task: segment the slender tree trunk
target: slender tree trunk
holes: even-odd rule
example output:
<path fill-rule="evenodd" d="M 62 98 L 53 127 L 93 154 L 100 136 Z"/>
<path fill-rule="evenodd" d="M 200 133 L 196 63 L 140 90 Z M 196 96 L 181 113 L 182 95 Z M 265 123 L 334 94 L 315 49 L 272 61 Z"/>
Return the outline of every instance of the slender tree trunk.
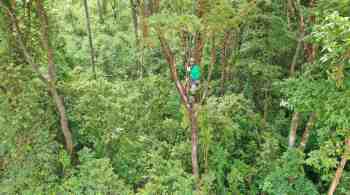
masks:
<path fill-rule="evenodd" d="M 86 18 L 86 22 L 88 34 L 89 39 L 90 53 L 91 62 L 93 74 L 95 74 L 94 75 L 95 80 L 97 76 L 96 75 L 95 58 L 95 53 L 93 44 L 92 35 L 90 19 L 89 10 L 87 0 L 83 0 L 85 13 Z"/>
<path fill-rule="evenodd" d="M 198 31 L 195 35 L 195 46 L 193 54 L 194 59 L 196 64 L 202 65 L 201 64 L 203 52 L 203 49 L 205 44 L 204 37 L 203 39 L 204 34 L 203 33 Z M 207 1 L 208 0 L 197 0 L 196 2 L 196 6 L 197 10 L 196 15 L 199 17 L 197 18 L 201 18 L 203 17 L 205 13 L 205 9 Z"/>
<path fill-rule="evenodd" d="M 335 175 L 329 188 L 328 195 L 333 195 L 336 190 L 336 188 L 339 183 L 344 169 L 348 159 L 350 155 L 350 137 L 346 142 L 346 148 L 339 165 L 336 171 Z"/>
<path fill-rule="evenodd" d="M 310 131 L 313 127 L 315 123 L 316 119 L 316 114 L 314 111 L 310 116 L 304 131 L 303 133 L 301 142 L 299 147 L 303 152 L 305 148 L 309 138 Z"/>
<path fill-rule="evenodd" d="M 39 65 L 35 63 L 24 42 L 24 38 L 20 28 L 14 11 L 10 8 L 6 7 L 2 1 L 0 1 L 0 7 L 3 7 L 9 16 L 12 24 L 16 33 L 16 37 L 15 38 L 18 43 L 20 48 L 24 55 L 25 59 L 32 68 L 39 78 L 43 83 L 47 84 L 48 89 L 52 96 L 57 109 L 60 116 L 60 123 L 61 127 L 65 140 L 66 148 L 69 154 L 73 157 L 74 149 L 72 137 L 70 129 L 69 130 L 68 120 L 63 102 L 63 99 L 59 95 L 55 83 L 56 76 L 55 73 L 55 68 L 53 58 L 53 50 L 49 43 L 49 28 L 48 17 L 44 8 L 41 1 L 37 0 L 36 4 L 39 15 L 41 26 L 41 34 L 42 44 L 44 49 L 47 53 L 48 63 L 48 76 L 46 77 L 40 70 Z"/>
<path fill-rule="evenodd" d="M 291 25 L 292 19 L 295 15 L 295 10 L 293 6 L 293 0 L 287 0 L 287 10 L 286 8 L 287 14 L 287 18 L 288 28 L 291 29 Z"/>
<path fill-rule="evenodd" d="M 304 49 L 307 55 L 307 58 L 308 62 L 313 63 L 316 57 L 316 46 L 314 44 L 310 43 L 304 43 Z M 316 16 L 314 14 L 310 14 L 308 19 L 310 24 L 314 24 L 316 21 Z M 309 7 L 312 8 L 315 6 L 315 0 L 311 0 L 309 4 Z"/>
<path fill-rule="evenodd" d="M 188 111 L 190 117 L 191 123 L 191 129 L 192 135 L 191 133 L 192 143 L 192 155 L 191 153 L 192 159 L 192 173 L 197 180 L 199 178 L 198 161 L 198 154 L 197 150 L 198 142 L 198 132 L 197 119 L 195 107 L 193 104 L 190 109 Z"/>
<path fill-rule="evenodd" d="M 104 13 L 103 6 L 101 0 L 97 0 L 97 9 L 98 7 L 97 11 L 98 9 L 99 19 L 100 23 L 103 24 L 104 22 Z"/>
<path fill-rule="evenodd" d="M 225 89 L 225 84 L 227 75 L 229 70 L 228 59 L 231 55 L 231 47 L 233 46 L 229 45 L 232 43 L 232 32 L 230 31 L 226 31 L 225 34 L 222 46 L 221 65 L 222 63 L 221 81 L 221 87 L 220 94 L 223 95 L 224 95 Z"/>
<path fill-rule="evenodd" d="M 107 11 L 107 4 L 106 0 L 101 0 L 102 14 L 105 15 Z"/>
<path fill-rule="evenodd" d="M 291 125 L 289 139 L 289 148 L 294 147 L 296 139 L 298 126 L 299 122 L 299 114 L 300 116 L 299 112 L 294 112 L 293 115 Z"/>
<path fill-rule="evenodd" d="M 30 0 L 24 5 L 26 5 L 25 8 L 27 11 L 26 10 L 27 15 L 26 13 L 27 17 L 26 15 L 27 20 L 26 25 L 26 31 L 24 37 L 24 42 L 28 49 L 30 50 L 31 42 L 31 20 L 32 10 L 31 12 L 32 8 L 32 0 Z"/>
<path fill-rule="evenodd" d="M 300 50 L 302 49 L 303 41 L 304 43 L 305 31 L 305 26 L 304 17 L 303 13 L 301 9 L 301 7 L 298 3 L 299 17 L 300 17 L 299 26 L 299 34 L 298 41 L 295 53 L 293 57 L 292 63 L 290 67 L 290 77 L 294 77 L 296 64 L 299 57 Z"/>
<path fill-rule="evenodd" d="M 305 34 L 305 29 L 304 18 L 303 13 L 301 9 L 301 7 L 298 3 L 298 8 L 300 17 L 299 30 L 299 38 L 297 46 L 295 53 L 293 57 L 292 63 L 290 67 L 290 76 L 292 79 L 295 75 L 295 70 L 296 64 L 302 45 Z M 299 112 L 294 111 L 291 123 L 291 126 L 289 138 L 289 147 L 294 147 L 297 134 L 297 130 L 299 123 Z"/>
<path fill-rule="evenodd" d="M 66 144 L 66 148 L 69 154 L 70 154 L 72 158 L 74 153 L 74 148 L 73 139 L 69 125 L 68 118 L 66 114 L 66 111 L 64 103 L 64 98 L 59 95 L 56 87 L 54 86 L 52 86 L 48 88 L 50 92 L 53 97 L 54 101 L 60 116 L 60 124 L 65 140 Z"/>
<path fill-rule="evenodd" d="M 269 100 L 270 100 L 269 96 L 268 87 L 266 87 L 264 94 L 265 98 L 264 96 L 265 101 L 264 99 L 263 117 L 263 126 L 266 127 L 269 114 Z"/>
<path fill-rule="evenodd" d="M 137 14 L 137 10 L 136 6 L 137 7 L 134 1 L 135 0 L 130 0 L 131 12 L 132 17 L 133 21 L 133 25 L 134 29 L 135 38 L 137 45 L 138 47 L 139 45 L 139 34 L 138 21 Z"/>
<path fill-rule="evenodd" d="M 170 67 L 171 76 L 173 81 L 174 81 L 179 94 L 181 98 L 182 102 L 186 109 L 190 120 L 191 125 L 192 148 L 192 152 L 191 156 L 192 160 L 192 170 L 193 176 L 196 178 L 197 182 L 199 178 L 198 157 L 198 149 L 197 151 L 198 143 L 198 126 L 197 121 L 196 110 L 194 104 L 190 103 L 190 102 L 186 93 L 186 91 L 183 85 L 180 81 L 178 77 L 175 59 L 175 57 L 168 44 L 163 34 L 160 29 L 157 29 L 157 31 L 158 37 L 161 43 L 161 48 L 166 59 Z"/>
<path fill-rule="evenodd" d="M 201 104 L 203 104 L 207 96 L 209 90 L 209 86 L 211 79 L 213 71 L 213 69 L 217 59 L 216 52 L 215 36 L 214 34 L 212 40 L 211 57 L 211 61 L 209 65 L 208 71 L 208 75 L 203 93 L 202 97 Z"/>
<path fill-rule="evenodd" d="M 138 74 L 141 79 L 143 76 L 143 71 L 144 53 L 144 46 L 141 46 L 141 44 L 139 36 L 139 21 L 137 15 L 137 8 L 138 6 L 134 0 L 130 0 L 131 14 L 133 20 L 133 24 L 135 37 L 136 47 L 137 57 L 136 61 Z M 140 16 L 143 17 L 144 17 L 144 15 Z M 146 21 L 141 20 L 144 22 Z"/>
<path fill-rule="evenodd" d="M 141 21 L 140 19 L 142 26 L 142 36 L 144 43 L 148 38 L 149 33 L 148 20 L 147 22 L 149 15 L 150 17 L 150 10 L 148 9 L 147 2 L 144 0 L 142 0 L 139 7 L 140 9 Z"/>
<path fill-rule="evenodd" d="M 154 0 L 153 4 L 154 8 L 154 12 L 158 12 L 160 7 L 160 0 Z"/>
<path fill-rule="evenodd" d="M 48 66 L 48 87 L 51 94 L 55 103 L 60 116 L 60 122 L 63 133 L 65 138 L 67 150 L 70 155 L 73 155 L 74 146 L 71 131 L 69 128 L 68 119 L 66 115 L 66 110 L 64 105 L 63 98 L 59 95 L 56 85 L 55 87 L 56 79 L 56 70 L 53 57 L 53 50 L 50 44 L 49 35 L 49 23 L 47 14 L 40 0 L 38 0 L 36 4 L 37 4 L 37 8 L 41 19 L 42 37 L 43 46 L 47 50 Z"/>

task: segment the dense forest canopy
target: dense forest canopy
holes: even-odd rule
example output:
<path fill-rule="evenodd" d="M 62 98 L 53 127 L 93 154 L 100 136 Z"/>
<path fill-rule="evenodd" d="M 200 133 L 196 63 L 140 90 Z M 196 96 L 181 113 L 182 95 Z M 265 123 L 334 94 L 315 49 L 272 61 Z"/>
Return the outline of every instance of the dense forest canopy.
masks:
<path fill-rule="evenodd" d="M 350 0 L 54 0 L 0 0 L 0 194 L 59 194 L 126 194 L 153 195 L 159 194 L 244 195 L 350 195 L 350 117 Z"/>

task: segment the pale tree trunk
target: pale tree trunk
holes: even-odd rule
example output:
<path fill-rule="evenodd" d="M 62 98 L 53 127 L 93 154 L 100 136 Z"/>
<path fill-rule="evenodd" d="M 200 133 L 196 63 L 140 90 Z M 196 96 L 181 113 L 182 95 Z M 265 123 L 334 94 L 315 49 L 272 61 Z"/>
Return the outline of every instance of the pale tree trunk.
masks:
<path fill-rule="evenodd" d="M 290 77 L 294 77 L 297 60 L 299 57 L 300 51 L 301 51 L 304 40 L 305 34 L 305 25 L 303 12 L 300 4 L 298 3 L 296 4 L 299 6 L 297 6 L 299 14 L 300 19 L 299 24 L 299 35 L 296 49 L 295 53 L 293 57 L 292 63 L 290 67 Z M 292 0 L 288 0 L 290 1 Z"/>
<path fill-rule="evenodd" d="M 133 1 L 135 0 L 130 0 L 131 13 L 133 21 L 134 33 L 135 35 L 136 45 L 139 46 L 139 30 L 138 25 L 137 10 L 137 6 L 135 2 Z"/>
<path fill-rule="evenodd" d="M 139 7 L 140 11 L 141 19 L 140 21 L 142 25 L 142 34 L 143 42 L 147 41 L 149 34 L 148 18 L 150 15 L 150 11 L 146 0 L 141 0 Z"/>
<path fill-rule="evenodd" d="M 32 0 L 27 1 L 24 5 L 25 5 L 26 15 L 27 20 L 26 25 L 26 29 L 24 37 L 24 43 L 30 51 L 31 41 L 31 20 L 32 10 L 31 12 L 32 8 Z"/>
<path fill-rule="evenodd" d="M 313 127 L 315 123 L 316 119 L 316 114 L 314 111 L 310 116 L 304 131 L 303 133 L 301 142 L 299 147 L 303 152 L 305 148 L 309 138 L 310 132 L 310 131 Z"/>
<path fill-rule="evenodd" d="M 89 41 L 90 51 L 90 56 L 92 68 L 92 71 L 94 75 L 95 80 L 97 76 L 96 75 L 95 54 L 94 45 L 93 47 L 92 32 L 91 28 L 90 19 L 89 10 L 87 0 L 83 0 L 85 13 L 86 21 L 87 28 Z"/>
<path fill-rule="evenodd" d="M 58 91 L 55 85 L 56 79 L 55 67 L 53 59 L 53 50 L 49 43 L 49 27 L 48 18 L 45 10 L 40 0 L 36 1 L 37 10 L 39 14 L 41 31 L 41 38 L 43 47 L 46 52 L 48 60 L 48 72 L 46 77 L 40 70 L 39 65 L 35 63 L 24 42 L 24 38 L 18 24 L 18 22 L 14 11 L 11 11 L 11 8 L 7 8 L 1 0 L 0 3 L 0 7 L 4 8 L 8 14 L 17 34 L 16 39 L 23 53 L 26 60 L 33 70 L 37 75 L 41 81 L 47 85 L 49 91 L 52 96 L 60 117 L 60 124 L 65 141 L 66 149 L 69 154 L 73 159 L 74 148 L 72 136 L 68 123 L 68 118 L 67 118 L 64 104 L 63 99 L 59 96 Z"/>
<path fill-rule="evenodd" d="M 68 119 L 66 115 L 66 109 L 65 109 L 63 97 L 60 96 L 58 92 L 57 88 L 55 85 L 57 79 L 56 78 L 56 70 L 53 57 L 53 50 L 50 44 L 49 35 L 49 23 L 47 14 L 42 4 L 42 1 L 38 0 L 36 4 L 37 4 L 37 9 L 39 13 L 41 22 L 42 39 L 43 47 L 47 50 L 48 66 L 48 86 L 55 103 L 60 116 L 60 122 L 63 133 L 65 138 L 67 149 L 70 155 L 73 155 L 74 146 L 71 131 L 69 128 Z"/>
<path fill-rule="evenodd" d="M 313 126 L 315 122 L 316 118 L 316 114 L 314 111 L 310 116 L 309 120 L 303 134 L 300 146 L 299 145 L 300 149 L 304 150 L 309 138 L 310 130 Z M 316 47 L 314 44 L 310 43 L 304 43 L 304 50 L 307 57 L 307 59 L 309 63 L 313 63 L 315 61 L 316 55 Z M 301 8 L 300 3 L 298 3 L 298 8 L 300 15 L 300 29 L 301 37 L 305 37 L 305 26 L 303 14 Z M 315 23 L 315 16 L 310 14 L 309 18 L 309 22 L 311 25 Z M 309 6 L 311 8 L 315 6 L 315 1 L 311 0 Z M 294 74 L 294 69 L 291 73 L 292 77 Z M 299 44 L 301 43 L 303 42 L 299 42 Z"/>
<path fill-rule="evenodd" d="M 99 19 L 100 23 L 103 24 L 104 22 L 104 14 L 103 5 L 101 1 L 102 0 L 97 0 L 97 9 L 98 7 L 97 11 L 98 9 Z"/>
<path fill-rule="evenodd" d="M 299 59 L 299 54 L 302 47 L 303 40 L 305 35 L 305 29 L 304 18 L 303 13 L 301 9 L 301 7 L 298 3 L 298 9 L 300 17 L 299 28 L 299 36 L 297 45 L 294 56 L 293 55 L 292 63 L 290 67 L 290 75 L 289 75 L 292 79 L 295 75 L 295 69 L 297 61 L 298 57 Z M 294 147 L 297 134 L 297 130 L 299 123 L 299 112 L 295 111 L 294 110 L 292 118 L 290 131 L 289 138 L 289 147 Z M 288 3 L 292 3 L 290 2 L 288 1 Z"/>
<path fill-rule="evenodd" d="M 287 20 L 288 28 L 291 29 L 291 24 L 292 20 L 290 20 L 294 17 L 295 13 L 295 10 L 293 6 L 293 2 L 292 1 L 294 0 L 287 0 Z"/>
<path fill-rule="evenodd" d="M 221 62 L 222 66 L 221 79 L 221 87 L 220 94 L 223 96 L 225 92 L 225 83 L 227 79 L 228 78 L 226 78 L 229 71 L 229 67 L 228 60 L 231 56 L 232 52 L 231 50 L 232 46 L 231 44 L 232 44 L 233 35 L 232 31 L 226 31 L 224 37 L 222 45 L 222 49 Z"/>
<path fill-rule="evenodd" d="M 289 148 L 294 147 L 296 139 L 298 126 L 299 122 L 299 114 L 300 116 L 299 112 L 294 112 L 293 115 L 291 125 L 289 137 Z"/>
<path fill-rule="evenodd" d="M 316 57 L 316 45 L 315 45 L 311 43 L 304 43 L 304 49 L 307 55 L 307 59 L 309 63 L 313 63 Z M 316 16 L 312 14 L 311 14 L 308 19 L 310 24 L 314 24 L 316 21 Z M 315 5 L 315 0 L 311 0 L 309 6 L 311 8 L 313 8 Z"/>
<path fill-rule="evenodd" d="M 339 183 L 344 169 L 346 165 L 347 161 L 350 156 L 350 137 L 346 142 L 346 148 L 339 165 L 337 169 L 334 177 L 328 191 L 328 195 L 333 195 L 336 190 L 336 188 Z"/>
<path fill-rule="evenodd" d="M 192 145 L 192 168 L 193 174 L 195 178 L 199 178 L 198 158 L 198 152 L 197 148 L 198 144 L 198 128 L 196 112 L 194 105 L 191 105 L 191 108 L 188 110 L 191 122 L 191 129 L 192 135 L 191 133 Z"/>
<path fill-rule="evenodd" d="M 136 61 L 137 67 L 138 75 L 141 79 L 143 76 L 143 67 L 144 55 L 143 46 L 141 46 L 141 44 L 139 36 L 139 21 L 137 15 L 137 9 L 139 6 L 134 0 L 130 0 L 131 14 L 132 18 L 135 37 L 136 49 L 137 57 Z M 147 16 L 141 15 L 141 17 L 145 17 Z M 145 22 L 143 18 L 142 20 L 144 22 Z M 145 25 L 144 23 L 143 25 Z"/>

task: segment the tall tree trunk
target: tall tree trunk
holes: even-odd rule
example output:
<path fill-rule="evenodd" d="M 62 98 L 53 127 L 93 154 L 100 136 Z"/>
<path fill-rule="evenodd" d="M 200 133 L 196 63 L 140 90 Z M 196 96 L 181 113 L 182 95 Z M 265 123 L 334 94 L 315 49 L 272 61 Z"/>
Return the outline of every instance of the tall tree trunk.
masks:
<path fill-rule="evenodd" d="M 150 11 L 146 0 L 141 0 L 140 7 L 139 5 L 140 10 L 141 20 L 140 19 L 142 26 L 142 34 L 143 42 L 147 41 L 149 33 L 148 20 L 149 15 L 150 17 Z"/>
<path fill-rule="evenodd" d="M 90 54 L 92 69 L 94 76 L 95 80 L 97 76 L 96 75 L 95 58 L 95 53 L 93 44 L 92 35 L 90 19 L 89 10 L 87 0 L 83 0 L 85 13 L 86 18 L 86 22 L 88 34 L 90 50 Z"/>
<path fill-rule="evenodd" d="M 57 79 L 56 76 L 56 70 L 53 57 L 53 50 L 51 44 L 50 46 L 49 31 L 49 23 L 47 14 L 42 3 L 42 1 L 38 0 L 36 4 L 37 5 L 37 9 L 39 13 L 41 21 L 42 40 L 44 48 L 47 50 L 48 68 L 48 87 L 51 94 L 55 103 L 60 116 L 60 122 L 61 126 L 65 139 L 67 149 L 69 154 L 73 155 L 74 146 L 71 131 L 69 128 L 68 119 L 66 115 L 66 110 L 64 104 L 63 99 L 64 98 L 59 95 L 57 88 L 55 84 Z"/>
<path fill-rule="evenodd" d="M 205 43 L 203 36 L 204 36 L 204 33 L 198 31 L 195 35 L 195 46 L 193 54 L 194 59 L 196 64 L 197 64 L 201 65 L 203 50 Z M 196 14 L 198 18 L 202 18 L 204 16 L 207 0 L 196 0 Z"/>
<path fill-rule="evenodd" d="M 139 32 L 138 23 L 137 10 L 136 6 L 137 8 L 136 2 L 135 4 L 134 0 L 130 0 L 131 12 L 132 17 L 133 21 L 133 25 L 134 29 L 135 38 L 137 46 L 139 46 Z"/>
<path fill-rule="evenodd" d="M 27 22 L 26 23 L 26 29 L 24 37 L 24 42 L 28 49 L 30 50 L 31 42 L 31 23 L 32 7 L 32 0 L 30 0 L 25 3 L 26 17 Z"/>
<path fill-rule="evenodd" d="M 293 4 L 293 0 L 287 0 L 287 10 L 286 8 L 287 14 L 287 20 L 288 28 L 291 29 L 292 18 L 295 16 L 295 10 Z"/>
<path fill-rule="evenodd" d="M 68 153 L 73 157 L 74 149 L 73 141 L 71 132 L 69 128 L 68 121 L 64 105 L 63 100 L 59 95 L 57 89 L 55 85 L 56 79 L 55 68 L 53 58 L 53 50 L 50 45 L 49 38 L 49 28 L 48 17 L 46 12 L 41 2 L 43 1 L 37 0 L 36 4 L 40 19 L 41 37 L 43 47 L 46 52 L 48 60 L 48 76 L 46 77 L 40 70 L 39 65 L 35 63 L 24 42 L 24 38 L 20 28 L 19 29 L 18 21 L 16 17 L 15 13 L 13 9 L 6 7 L 2 0 L 0 3 L 0 7 L 3 7 L 10 18 L 12 24 L 16 33 L 16 37 L 15 38 L 18 43 L 20 48 L 24 55 L 25 59 L 32 68 L 37 75 L 41 81 L 47 85 L 48 89 L 52 96 L 57 109 L 60 116 L 60 123 L 62 131 L 65 141 L 66 148 Z"/>
<path fill-rule="evenodd" d="M 300 116 L 299 112 L 294 112 L 293 115 L 291 125 L 289 137 L 289 147 L 294 147 L 296 139 L 298 126 L 299 122 L 299 114 Z"/>
<path fill-rule="evenodd" d="M 192 154 L 191 153 L 192 159 L 192 173 L 193 175 L 196 179 L 199 178 L 198 159 L 198 154 L 197 150 L 198 142 L 198 133 L 197 118 L 194 103 L 188 111 L 189 117 L 190 115 L 191 126 L 191 130 Z"/>
<path fill-rule="evenodd" d="M 304 49 L 307 55 L 307 58 L 308 62 L 313 63 L 316 57 L 316 45 L 315 45 L 311 43 L 304 43 Z M 308 19 L 310 24 L 314 24 L 316 21 L 316 16 L 314 14 L 310 14 Z M 315 5 L 315 0 L 311 0 L 309 4 L 309 8 L 313 8 Z"/>
<path fill-rule="evenodd" d="M 101 0 L 102 14 L 105 15 L 107 11 L 107 4 L 106 0 Z"/>
<path fill-rule="evenodd" d="M 215 35 L 213 35 L 212 40 L 211 57 L 211 61 L 209 65 L 208 72 L 208 74 L 205 86 L 204 87 L 203 96 L 202 94 L 201 104 L 203 104 L 208 94 L 210 81 L 211 81 L 212 73 L 213 73 L 213 69 L 217 59 L 216 52 Z"/>
<path fill-rule="evenodd" d="M 222 65 L 221 80 L 220 94 L 223 95 L 224 95 L 225 89 L 225 85 L 226 79 L 229 69 L 228 58 L 230 58 L 232 52 L 231 50 L 232 44 L 231 46 L 233 36 L 231 31 L 226 31 L 224 37 L 222 45 L 221 62 Z"/>
<path fill-rule="evenodd" d="M 334 177 L 328 191 L 328 195 L 333 195 L 336 190 L 336 188 L 339 183 L 344 169 L 348 159 L 350 155 L 350 137 L 346 142 L 346 148 L 339 165 L 337 169 Z"/>
<path fill-rule="evenodd" d="M 296 64 L 299 57 L 300 49 L 301 51 L 304 40 L 305 34 L 305 29 L 304 14 L 302 11 L 301 6 L 298 2 L 297 4 L 297 8 L 299 13 L 300 20 L 299 18 L 299 35 L 296 49 L 295 53 L 293 57 L 292 63 L 290 67 L 290 77 L 294 77 Z M 292 2 L 288 3 L 292 5 Z M 292 0 L 288 0 L 288 2 L 290 1 Z"/>
<path fill-rule="evenodd" d="M 138 5 L 134 0 L 130 0 L 131 14 L 133 20 L 133 24 L 135 37 L 136 47 L 137 57 L 136 61 L 138 74 L 141 79 L 143 76 L 143 71 L 144 53 L 144 48 L 143 44 L 141 47 L 141 44 L 139 34 L 139 21 L 137 15 L 137 9 Z M 145 17 L 143 14 L 141 17 Z M 145 22 L 143 19 L 141 20 L 144 22 Z M 143 13 L 142 10 L 141 12 Z M 141 7 L 140 9 L 142 9 Z"/>
<path fill-rule="evenodd" d="M 303 152 L 305 148 L 309 138 L 310 131 L 313 127 L 315 123 L 316 119 L 316 114 L 314 111 L 310 116 L 304 131 L 303 133 L 301 142 L 299 147 Z"/>
<path fill-rule="evenodd" d="M 300 4 L 298 3 L 297 5 L 299 13 L 300 20 L 299 25 L 299 37 L 296 50 L 294 55 L 293 58 L 292 63 L 290 67 L 290 75 L 289 75 L 292 79 L 295 75 L 295 69 L 297 61 L 302 45 L 305 34 L 305 26 L 303 12 L 302 12 Z M 300 112 L 294 111 L 291 123 L 291 126 L 289 138 L 289 147 L 294 147 L 297 134 L 297 130 L 299 123 L 299 113 Z"/>
<path fill-rule="evenodd" d="M 73 160 L 74 152 L 74 148 L 73 139 L 71 131 L 69 127 L 69 123 L 68 118 L 66 114 L 66 111 L 64 103 L 64 98 L 61 96 L 60 96 L 56 87 L 56 86 L 53 85 L 49 87 L 49 90 L 54 100 L 55 104 L 60 116 L 60 125 L 65 139 L 66 145 L 67 150 Z"/>
<path fill-rule="evenodd" d="M 161 48 L 164 55 L 170 67 L 171 76 L 173 81 L 174 81 L 179 94 L 181 98 L 182 102 L 186 109 L 188 114 L 191 126 L 192 148 L 192 152 L 191 156 L 192 162 L 192 173 L 195 178 L 196 178 L 197 182 L 199 178 L 198 157 L 198 149 L 197 151 L 198 143 L 198 128 L 196 111 L 196 107 L 190 102 L 186 93 L 186 91 L 183 85 L 180 81 L 178 77 L 175 59 L 175 57 L 168 44 L 161 30 L 157 28 L 157 31 L 158 37 L 161 43 Z"/>
<path fill-rule="evenodd" d="M 153 4 L 154 8 L 153 10 L 154 12 L 158 12 L 160 7 L 160 0 L 154 0 Z"/>
<path fill-rule="evenodd" d="M 104 13 L 103 6 L 101 0 L 97 0 L 97 9 L 98 7 L 97 11 L 98 9 L 99 19 L 100 23 L 103 24 L 104 22 Z"/>

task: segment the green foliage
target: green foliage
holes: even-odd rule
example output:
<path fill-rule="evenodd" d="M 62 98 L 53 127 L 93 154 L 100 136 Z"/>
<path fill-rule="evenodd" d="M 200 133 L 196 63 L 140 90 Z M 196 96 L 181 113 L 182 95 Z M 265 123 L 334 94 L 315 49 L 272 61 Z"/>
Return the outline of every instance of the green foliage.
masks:
<path fill-rule="evenodd" d="M 81 194 L 117 194 L 123 195 L 132 194 L 130 189 L 125 184 L 122 180 L 119 179 L 117 175 L 113 172 L 113 168 L 111 163 L 109 159 L 105 158 L 98 159 L 87 149 L 85 148 L 80 151 L 80 159 L 81 163 L 76 170 L 73 171 L 71 176 L 64 180 L 63 184 L 59 188 L 61 189 L 59 193 L 68 194 L 66 193 Z"/>
<path fill-rule="evenodd" d="M 306 178 L 303 169 L 304 159 L 303 155 L 299 150 L 291 149 L 284 153 L 281 160 L 275 170 L 268 175 L 265 180 L 263 186 L 263 190 L 270 194 L 287 195 L 301 194 L 314 195 L 319 194 L 314 186 L 311 181 Z"/>
<path fill-rule="evenodd" d="M 205 0 L 201 1 L 185 0 L 160 1 L 159 9 L 154 7 L 158 1 L 152 0 L 133 1 L 136 7 L 136 21 L 129 0 L 110 0 L 88 1 L 96 61 L 97 78 L 92 74 L 90 50 L 83 1 L 62 0 L 58 1 L 43 1 L 49 24 L 49 40 L 57 75 L 56 87 L 64 102 L 70 130 L 72 131 L 76 159 L 71 157 L 65 150 L 59 114 L 47 85 L 41 81 L 28 63 L 17 40 L 21 34 L 29 53 L 42 71 L 47 71 L 47 50 L 43 44 L 43 39 L 36 1 L 3 1 L 7 7 L 11 2 L 22 33 L 16 33 L 5 8 L 0 8 L 0 194 L 139 194 L 218 195 L 227 194 L 316 195 L 326 192 L 346 147 L 344 141 L 350 137 L 350 71 L 350 41 L 349 0 L 328 1 L 319 0 L 313 8 L 309 7 L 310 1 L 300 1 L 301 5 L 289 5 L 288 1 L 274 0 Z M 201 89 L 209 88 L 206 99 L 195 104 L 198 124 L 198 156 L 200 177 L 197 181 L 192 175 L 191 156 L 191 129 L 187 111 L 169 74 L 169 68 L 159 44 L 158 29 L 163 33 L 176 59 L 180 83 L 185 84 L 184 77 L 187 52 L 195 53 L 198 35 L 202 35 L 203 44 Z M 311 112 L 318 117 L 310 130 L 310 137 L 306 149 L 287 148 L 287 140 L 291 124 L 291 116 L 294 111 L 300 112 L 297 133 L 297 148 Z M 304 16 L 306 38 L 296 61 L 296 74 L 290 79 L 290 68 L 300 35 L 300 13 Z M 349 165 L 344 170 L 335 194 L 349 195 Z M 314 44 L 316 49 L 315 61 L 306 63 L 308 44 Z M 231 35 L 232 40 L 225 40 L 227 33 Z M 210 82 L 206 82 L 211 72 Z M 316 23 L 311 20 L 315 15 Z M 224 56 L 230 56 L 225 62 Z"/>
<path fill-rule="evenodd" d="M 181 195 L 179 194 L 189 195 L 194 194 L 194 181 L 192 177 L 189 173 L 186 173 L 182 164 L 179 160 L 174 159 L 170 161 L 165 160 L 159 153 L 158 151 L 148 154 L 148 160 L 146 166 L 148 167 L 147 174 L 144 179 L 147 182 L 143 189 L 140 190 L 137 194 L 147 195 L 156 194 L 172 194 Z"/>

